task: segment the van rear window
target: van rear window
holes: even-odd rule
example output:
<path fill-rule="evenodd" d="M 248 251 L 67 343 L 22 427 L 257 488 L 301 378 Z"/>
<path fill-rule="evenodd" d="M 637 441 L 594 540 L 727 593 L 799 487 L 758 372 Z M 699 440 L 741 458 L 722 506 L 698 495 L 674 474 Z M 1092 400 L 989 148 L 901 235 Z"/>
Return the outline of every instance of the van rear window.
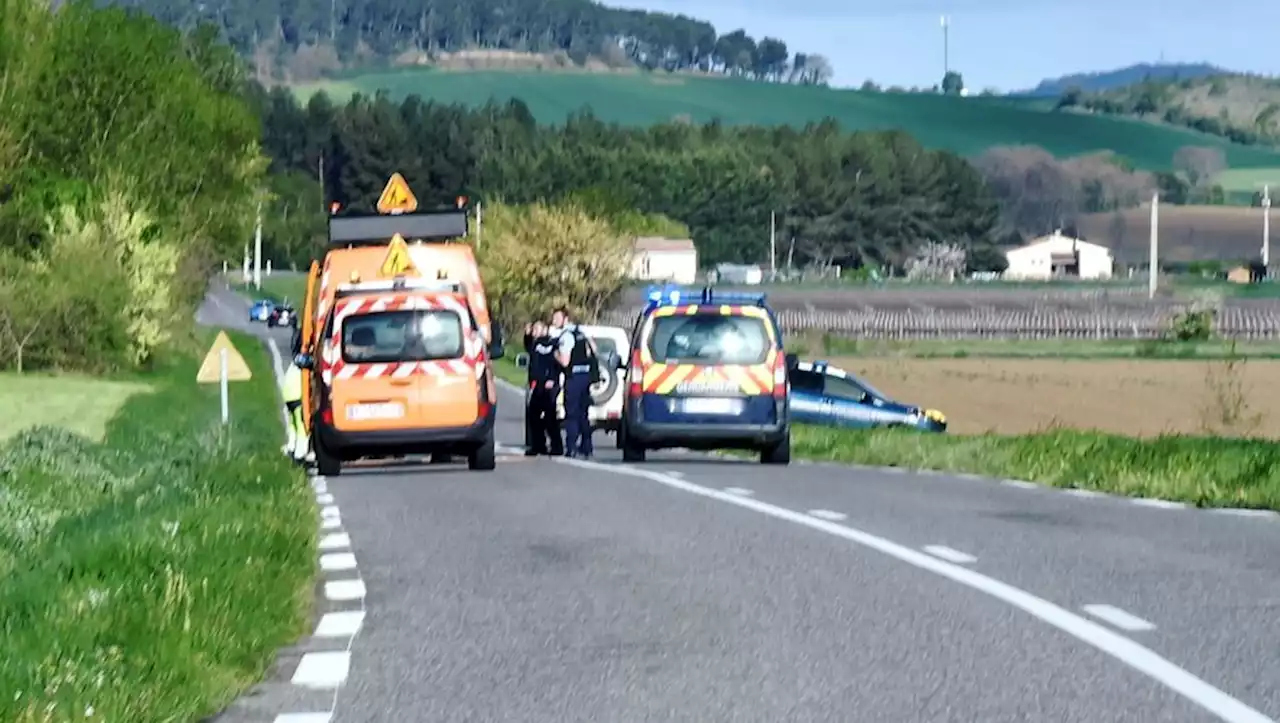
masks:
<path fill-rule="evenodd" d="M 771 344 L 764 320 L 754 317 L 713 313 L 699 313 L 691 315 L 655 317 L 649 337 L 648 348 L 656 362 L 710 364 L 756 364 L 765 362 Z"/>
<path fill-rule="evenodd" d="M 342 321 L 342 357 L 348 363 L 384 363 L 454 359 L 464 355 L 464 333 L 460 316 L 456 312 L 445 310 L 398 310 L 348 316 Z"/>

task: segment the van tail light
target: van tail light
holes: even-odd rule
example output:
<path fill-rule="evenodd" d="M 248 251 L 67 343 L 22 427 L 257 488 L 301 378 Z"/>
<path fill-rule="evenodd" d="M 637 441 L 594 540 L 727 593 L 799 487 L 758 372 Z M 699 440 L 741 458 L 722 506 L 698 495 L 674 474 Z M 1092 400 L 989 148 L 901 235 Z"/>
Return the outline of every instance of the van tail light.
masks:
<path fill-rule="evenodd" d="M 477 414 L 478 418 L 484 418 L 489 415 L 493 407 L 492 402 L 488 397 L 488 378 L 481 372 L 477 381 L 477 392 L 478 396 L 477 407 Z M 479 358 L 483 361 L 486 357 L 482 354 Z"/>
<path fill-rule="evenodd" d="M 782 355 L 778 355 L 779 358 L 775 359 L 773 374 L 773 398 L 779 400 L 785 399 L 787 395 L 787 387 L 786 364 L 785 359 Z"/>
<path fill-rule="evenodd" d="M 324 424 L 329 425 L 334 425 L 334 416 L 332 407 L 327 405 L 321 409 L 321 419 Z"/>
<path fill-rule="evenodd" d="M 628 377 L 629 381 L 627 389 L 627 396 L 631 399 L 637 399 L 641 398 L 643 391 L 641 382 L 644 372 L 643 365 L 639 351 L 633 351 L 628 371 Z"/>

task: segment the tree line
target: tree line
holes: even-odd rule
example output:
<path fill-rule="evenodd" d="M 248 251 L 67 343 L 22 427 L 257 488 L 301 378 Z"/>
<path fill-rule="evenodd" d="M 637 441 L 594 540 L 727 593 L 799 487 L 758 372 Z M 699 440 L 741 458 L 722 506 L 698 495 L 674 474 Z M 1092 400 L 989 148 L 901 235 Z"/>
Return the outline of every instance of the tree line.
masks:
<path fill-rule="evenodd" d="M 238 247 L 251 228 L 253 199 L 262 187 L 267 163 L 259 151 L 260 125 L 244 95 L 240 61 L 208 31 L 184 35 L 147 18 L 116 9 L 98 10 L 89 2 L 73 1 L 53 12 L 39 0 L 0 0 L 0 147 L 0 368 L 70 368 L 95 371 L 146 367 L 188 328 L 212 265 Z"/>
<path fill-rule="evenodd" d="M 284 57 L 309 48 L 331 48 L 346 68 L 393 63 L 408 53 L 436 54 L 475 48 L 564 53 L 580 64 L 591 58 L 619 59 L 651 69 L 715 71 L 752 78 L 807 83 L 825 83 L 833 69 L 821 55 L 791 52 L 781 39 L 766 37 L 757 40 L 739 29 L 720 35 L 711 23 L 682 15 L 607 7 L 590 0 L 229 0 L 206 0 L 200 3 L 174 3 L 161 0 L 98 0 L 140 9 L 173 26 L 189 30 L 210 22 L 240 54 L 260 65 L 277 65 Z"/>
<path fill-rule="evenodd" d="M 790 255 L 795 264 L 891 265 L 901 268 L 921 244 L 938 240 L 973 248 L 992 246 L 1001 216 L 997 201 L 976 168 L 951 152 L 926 149 L 904 132 L 845 132 L 831 119 L 802 128 L 734 126 L 673 122 L 640 129 L 607 123 L 584 111 L 555 126 L 538 125 L 525 104 L 517 100 L 475 108 L 428 102 L 414 96 L 397 103 L 385 94 L 353 97 L 342 105 L 316 94 L 302 107 L 287 90 L 279 89 L 256 95 L 263 123 L 264 148 L 271 157 L 276 200 L 270 216 L 296 221 L 271 229 L 270 238 L 278 252 L 300 264 L 310 257 L 325 225 L 316 213 L 333 201 L 356 210 L 370 210 L 390 173 L 402 172 L 424 205 L 447 204 L 463 194 L 473 201 L 521 204 L 577 199 L 610 215 L 625 209 L 666 217 L 687 227 L 706 266 L 719 262 L 768 263 L 772 215 L 779 257 Z"/>

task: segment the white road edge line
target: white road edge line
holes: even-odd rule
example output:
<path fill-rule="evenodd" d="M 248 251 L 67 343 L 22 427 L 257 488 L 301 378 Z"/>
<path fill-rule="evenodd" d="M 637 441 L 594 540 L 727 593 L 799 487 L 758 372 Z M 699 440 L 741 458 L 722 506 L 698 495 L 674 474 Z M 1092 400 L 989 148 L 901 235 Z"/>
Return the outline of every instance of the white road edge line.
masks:
<path fill-rule="evenodd" d="M 1160 509 L 1180 510 L 1188 508 L 1188 505 L 1184 503 L 1155 499 L 1145 498 L 1130 498 L 1130 503 L 1135 505 Z"/>
<path fill-rule="evenodd" d="M 753 491 L 749 489 L 738 487 L 728 487 L 723 490 L 726 493 L 739 496 L 749 497 L 754 495 Z"/>
<path fill-rule="evenodd" d="M 321 569 L 325 571 L 342 571 L 356 569 L 357 565 L 356 559 L 353 553 L 348 552 L 346 553 L 334 553 L 322 554 L 319 559 Z"/>
<path fill-rule="evenodd" d="M 348 534 L 343 532 L 328 534 L 321 538 L 318 544 L 318 549 L 323 550 L 328 550 L 347 549 L 351 547 L 351 542 Z"/>
<path fill-rule="evenodd" d="M 1157 627 L 1148 621 L 1133 615 L 1122 609 L 1106 604 L 1090 604 L 1081 606 L 1083 611 L 1114 626 L 1130 632 L 1136 632 L 1153 630 Z"/>
<path fill-rule="evenodd" d="M 339 687 L 348 677 L 350 666 L 350 653 L 346 651 L 336 651 L 332 652 L 312 652 L 303 655 L 291 679 L 292 684 L 310 688 L 326 689 Z"/>
<path fill-rule="evenodd" d="M 808 515 L 749 498 L 740 497 L 654 472 L 626 466 L 567 459 L 556 462 L 581 468 L 647 479 L 681 491 L 731 504 L 835 536 L 879 552 L 915 567 L 936 574 L 1000 600 L 1092 646 L 1158 682 L 1221 719 L 1233 723 L 1276 723 L 1275 721 L 1134 641 L 1103 626 L 1033 594 L 993 578 L 855 528 L 817 519 Z"/>
<path fill-rule="evenodd" d="M 366 613 L 362 610 L 328 613 L 323 615 L 314 633 L 314 637 L 336 637 L 353 636 L 358 633 L 362 626 Z"/>
<path fill-rule="evenodd" d="M 973 556 L 946 546 L 938 545 L 929 545 L 922 548 L 927 552 L 939 558 L 958 564 L 970 564 L 976 562 L 977 558 Z"/>
<path fill-rule="evenodd" d="M 1039 489 L 1042 487 L 1034 483 L 1018 480 L 1004 480 L 1000 483 L 1005 486 L 1021 489 Z"/>
<path fill-rule="evenodd" d="M 272 723 L 330 723 L 332 718 L 332 713 L 286 713 L 277 715 Z"/>

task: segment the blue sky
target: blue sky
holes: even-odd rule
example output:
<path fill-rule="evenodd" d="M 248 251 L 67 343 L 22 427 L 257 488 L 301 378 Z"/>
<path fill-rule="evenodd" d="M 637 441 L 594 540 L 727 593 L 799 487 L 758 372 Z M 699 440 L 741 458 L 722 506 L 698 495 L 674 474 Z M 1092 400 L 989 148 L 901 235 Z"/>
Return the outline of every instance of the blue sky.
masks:
<path fill-rule="evenodd" d="M 976 91 L 989 86 L 1006 91 L 1031 87 L 1043 79 L 1080 71 L 1109 70 L 1140 62 L 1209 62 L 1231 69 L 1271 74 L 1280 72 L 1280 56 L 1273 48 L 1280 21 L 1280 4 L 1237 0 L 881 0 L 872 4 L 858 0 L 622 0 L 606 0 L 607 5 L 682 13 L 712 22 L 720 34 L 741 27 L 757 39 L 768 34 L 786 41 L 790 49 L 825 54 L 835 67 L 834 85 L 857 85 L 869 77 L 882 85 L 927 86 L 939 81 L 943 71 L 943 40 L 939 19 L 944 12 L 951 18 L 950 65 L 964 75 L 967 86 Z"/>

